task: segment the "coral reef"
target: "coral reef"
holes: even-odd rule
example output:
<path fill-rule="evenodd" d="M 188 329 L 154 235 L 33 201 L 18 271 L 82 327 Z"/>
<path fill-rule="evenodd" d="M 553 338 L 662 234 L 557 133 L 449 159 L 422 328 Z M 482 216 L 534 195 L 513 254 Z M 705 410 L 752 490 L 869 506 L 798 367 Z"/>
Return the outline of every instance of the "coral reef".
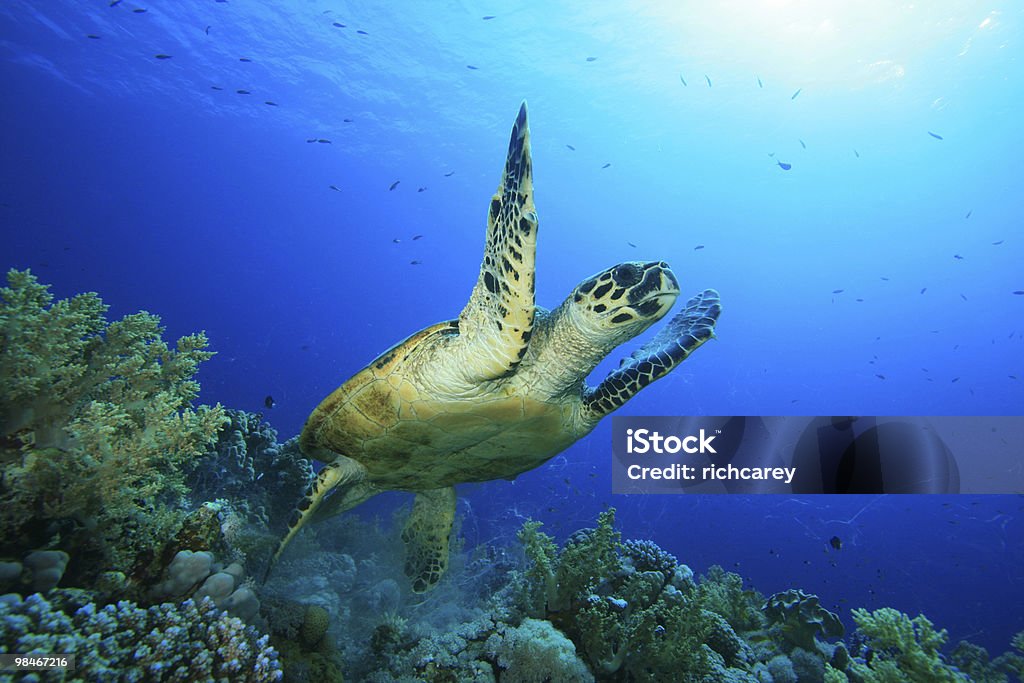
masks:
<path fill-rule="evenodd" d="M 130 577 L 145 574 L 164 543 L 173 536 L 185 515 L 179 504 L 186 491 L 183 464 L 204 453 L 225 419 L 221 407 L 190 407 L 200 388 L 193 378 L 200 364 L 212 356 L 203 333 L 181 337 L 173 350 L 163 341 L 158 317 L 142 312 L 108 323 L 104 317 L 107 307 L 93 292 L 57 301 L 29 271 L 10 270 L 7 287 L 0 289 L 0 379 L 4 388 L 0 398 L 0 554 L 19 561 L 26 549 L 63 550 L 72 558 L 65 578 L 84 586 L 104 572 L 115 571 Z"/>
<path fill-rule="evenodd" d="M 821 606 L 817 596 L 807 594 L 798 589 L 790 589 L 771 596 L 764 605 L 763 610 L 770 623 L 780 625 L 785 638 L 794 646 L 807 651 L 818 651 L 815 636 L 819 633 L 826 638 L 840 638 L 845 634 L 845 630 L 838 616 Z"/>
<path fill-rule="evenodd" d="M 38 593 L 23 599 L 11 594 L 0 600 L 0 643 L 5 651 L 31 654 L 76 653 L 75 680 L 171 681 L 176 680 L 226 680 L 259 683 L 281 680 L 282 674 L 275 650 L 268 645 L 268 638 L 219 610 L 208 600 L 197 602 L 190 600 L 178 605 L 164 604 L 144 609 L 126 601 L 100 608 L 90 601 L 69 614 L 57 608 Z"/>
<path fill-rule="evenodd" d="M 862 609 L 854 609 L 851 613 L 859 632 L 870 649 L 870 658 L 865 657 L 864 663 L 855 660 L 851 665 L 851 678 L 864 683 L 888 683 L 900 681 L 909 681 L 913 683 L 969 682 L 969 678 L 944 662 L 940 652 L 947 639 L 946 630 L 936 631 L 932 623 L 923 614 L 913 618 L 892 608 L 882 608 L 872 612 Z"/>

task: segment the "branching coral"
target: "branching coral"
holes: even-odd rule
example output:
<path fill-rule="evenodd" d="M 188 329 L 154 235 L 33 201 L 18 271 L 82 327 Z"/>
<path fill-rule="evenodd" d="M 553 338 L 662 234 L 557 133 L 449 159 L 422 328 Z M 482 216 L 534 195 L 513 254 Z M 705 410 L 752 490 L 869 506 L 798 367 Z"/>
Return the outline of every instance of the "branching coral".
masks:
<path fill-rule="evenodd" d="M 60 611 L 38 593 L 23 599 L 0 601 L 0 646 L 4 651 L 33 654 L 75 653 L 76 659 L 75 680 L 144 680 L 151 681 L 206 680 L 226 680 L 259 683 L 281 680 L 281 672 L 276 651 L 268 645 L 268 639 L 240 621 L 221 612 L 208 600 L 197 603 L 190 600 L 178 605 L 168 603 L 144 609 L 125 601 L 99 608 L 91 602 L 70 614 Z"/>
<path fill-rule="evenodd" d="M 143 311 L 108 324 L 104 317 L 107 308 L 94 292 L 56 301 L 29 271 L 9 271 L 7 287 L 0 289 L 0 461 L 3 469 L 0 487 L 0 551 L 15 557 L 26 550 L 58 544 L 74 558 L 71 570 L 88 577 L 105 570 L 136 572 L 155 555 L 155 545 L 172 537 L 184 514 L 178 507 L 185 490 L 182 464 L 203 453 L 224 421 L 221 407 L 190 407 L 200 388 L 193 378 L 199 364 L 212 356 L 203 333 L 181 337 L 173 351 L 163 340 L 158 318 Z"/>
<path fill-rule="evenodd" d="M 939 651 L 946 642 L 947 634 L 945 630 L 936 631 L 932 623 L 922 614 L 913 619 L 893 608 L 882 608 L 872 612 L 862 609 L 853 609 L 852 616 L 872 653 L 870 661 L 865 664 L 853 662 L 850 669 L 857 679 L 869 683 L 893 683 L 903 681 L 914 683 L 952 683 L 971 680 L 943 661 Z"/>

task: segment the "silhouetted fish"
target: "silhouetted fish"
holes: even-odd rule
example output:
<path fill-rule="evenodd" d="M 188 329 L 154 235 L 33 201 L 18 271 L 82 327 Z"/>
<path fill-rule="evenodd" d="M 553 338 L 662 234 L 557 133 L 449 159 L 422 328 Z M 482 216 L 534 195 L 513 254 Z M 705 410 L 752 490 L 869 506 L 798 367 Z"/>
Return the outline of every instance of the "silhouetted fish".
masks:
<path fill-rule="evenodd" d="M 780 168 L 785 171 L 791 170 L 792 166 L 792 165 L 784 162 L 778 161 L 777 163 Z"/>
<path fill-rule="evenodd" d="M 709 88 L 713 87 L 712 86 L 712 82 L 710 78 L 705 73 L 705 77 Z"/>
<path fill-rule="evenodd" d="M 100 39 L 100 36 L 95 34 L 87 34 L 86 37 L 90 39 Z"/>
<path fill-rule="evenodd" d="M 277 103 L 267 100 L 269 101 L 265 101 L 266 106 L 267 105 L 274 106 L 278 106 Z"/>
<path fill-rule="evenodd" d="M 576 151 L 576 148 L 573 146 L 569 144 L 566 144 L 566 147 L 571 151 Z"/>
<path fill-rule="evenodd" d="M 832 536 L 829 542 L 832 548 L 836 550 L 841 550 L 842 546 L 842 540 L 837 536 Z"/>
<path fill-rule="evenodd" d="M 249 90 L 239 89 L 235 91 L 237 92 L 235 93 L 243 95 L 248 95 L 252 93 Z"/>
<path fill-rule="evenodd" d="M 209 34 L 211 27 L 210 25 L 207 25 L 204 30 L 205 35 L 209 35 Z"/>
<path fill-rule="evenodd" d="M 928 130 L 928 134 L 934 138 L 935 138 L 939 140 L 943 140 L 943 137 L 933 132 L 929 131 Z"/>
<path fill-rule="evenodd" d="M 694 250 L 701 250 L 705 248 L 705 246 L 703 245 L 698 245 L 694 247 Z"/>
<path fill-rule="evenodd" d="M 264 400 L 264 404 L 266 408 L 271 409 L 275 406 L 275 401 L 271 395 L 267 395 Z"/>
<path fill-rule="evenodd" d="M 958 382 L 960 378 L 958 377 L 956 377 L 952 379 L 951 382 L 954 383 Z"/>
<path fill-rule="evenodd" d="M 160 53 L 162 54 L 157 54 L 156 53 L 155 58 L 160 60 L 164 60 L 172 58 L 172 56 L 170 55 L 164 54 Z"/>
<path fill-rule="evenodd" d="M 833 294 L 837 294 L 845 292 L 844 291 L 844 289 L 837 289 L 832 291 Z"/>
<path fill-rule="evenodd" d="M 1024 295 L 1024 290 L 1018 290 L 1011 292 L 1015 295 Z"/>
<path fill-rule="evenodd" d="M 924 294 L 926 292 L 927 288 L 927 287 L 920 289 L 920 294 Z"/>
<path fill-rule="evenodd" d="M 791 95 L 791 100 L 795 100 L 800 94 L 802 92 L 802 88 L 794 92 L 792 96 Z"/>
<path fill-rule="evenodd" d="M 759 88 L 763 88 L 763 84 L 761 79 L 759 78 L 761 77 L 757 77 L 757 81 Z"/>
<path fill-rule="evenodd" d="M 239 58 L 239 61 L 248 63 L 252 62 L 252 59 L 245 57 L 241 57 L 243 58 Z"/>
<path fill-rule="evenodd" d="M 856 157 L 859 158 L 860 158 L 859 152 L 855 149 L 853 151 Z"/>
<path fill-rule="evenodd" d="M 587 57 L 586 60 L 588 62 L 594 62 L 598 58 L 590 56 L 592 57 Z"/>
<path fill-rule="evenodd" d="M 802 139 L 798 139 L 798 141 L 803 149 L 806 149 L 806 145 Z"/>
<path fill-rule="evenodd" d="M 454 171 L 450 171 L 452 172 L 445 173 L 444 176 L 445 177 L 452 177 L 450 176 L 454 175 Z"/>
<path fill-rule="evenodd" d="M 963 300 L 965 301 L 969 300 L 968 299 L 965 295 L 961 293 L 960 295 Z"/>
<path fill-rule="evenodd" d="M 881 374 L 876 374 L 876 377 L 882 380 L 884 380 L 886 379 L 885 375 Z"/>
<path fill-rule="evenodd" d="M 482 17 L 482 20 L 491 20 L 495 18 L 495 15 L 489 15 Z"/>
<path fill-rule="evenodd" d="M 338 22 L 332 22 L 332 26 L 340 28 L 345 28 L 345 25 Z"/>
<path fill-rule="evenodd" d="M 417 190 L 418 194 L 419 193 L 426 191 L 427 188 L 425 187 L 419 187 Z"/>
<path fill-rule="evenodd" d="M 223 89 L 222 87 L 214 85 L 211 86 L 211 89 L 218 91 L 222 91 Z"/>
<path fill-rule="evenodd" d="M 410 265 L 418 265 L 422 264 L 422 261 L 418 260 L 412 260 L 411 262 L 410 260 Z"/>
<path fill-rule="evenodd" d="M 636 246 L 634 243 L 627 241 L 627 244 L 631 247 L 636 248 Z"/>
<path fill-rule="evenodd" d="M 998 240 L 1000 241 L 993 242 L 990 244 L 995 245 L 1000 245 L 1005 241 L 1003 240 Z"/>
<path fill-rule="evenodd" d="M 345 123 L 350 123 L 354 121 L 354 119 L 350 118 L 346 118 L 342 120 Z"/>
<path fill-rule="evenodd" d="M 390 186 L 388 191 L 392 191 L 397 188 L 397 187 L 400 183 L 400 180 L 395 180 Z"/>
<path fill-rule="evenodd" d="M 473 65 L 467 65 L 466 68 L 472 70 L 478 70 L 478 67 Z"/>
<path fill-rule="evenodd" d="M 889 278 L 884 276 L 881 276 L 880 279 L 884 281 L 889 281 Z"/>
<path fill-rule="evenodd" d="M 420 234 L 416 234 L 418 235 L 414 235 L 411 239 L 414 241 L 421 239 L 424 236 Z"/>
<path fill-rule="evenodd" d="M 147 11 L 146 9 L 142 8 L 135 8 L 137 9 L 133 9 L 133 13 L 141 14 L 142 13 L 146 13 Z"/>
<path fill-rule="evenodd" d="M 323 138 L 319 138 L 318 137 L 317 142 L 321 144 L 332 144 L 332 140 Z"/>
<path fill-rule="evenodd" d="M 681 82 L 683 85 L 688 87 L 685 78 L 681 75 L 679 75 L 679 78 Z"/>
<path fill-rule="evenodd" d="M 402 241 L 398 238 L 393 238 L 392 242 L 396 244 L 400 243 Z"/>
<path fill-rule="evenodd" d="M 966 213 L 965 218 L 965 219 L 969 219 L 972 214 L 973 210 L 970 210 Z"/>
<path fill-rule="evenodd" d="M 317 139 L 315 138 L 309 138 L 311 139 L 306 139 L 306 143 L 313 143 L 317 142 Z"/>
<path fill-rule="evenodd" d="M 114 7 L 118 5 L 123 1 L 121 0 L 111 0 L 110 4 L 109 2 L 109 7 Z"/>
<path fill-rule="evenodd" d="M 340 191 L 342 190 L 340 188 L 333 184 L 332 184 L 328 186 L 330 187 L 329 188 L 335 191 L 341 192 Z"/>
<path fill-rule="evenodd" d="M 600 168 L 604 169 L 608 168 L 612 165 L 611 164 L 610 162 L 605 164 Z"/>
<path fill-rule="evenodd" d="M 367 32 L 363 30 L 357 30 L 357 33 L 363 35 L 369 35 L 368 32 Z"/>

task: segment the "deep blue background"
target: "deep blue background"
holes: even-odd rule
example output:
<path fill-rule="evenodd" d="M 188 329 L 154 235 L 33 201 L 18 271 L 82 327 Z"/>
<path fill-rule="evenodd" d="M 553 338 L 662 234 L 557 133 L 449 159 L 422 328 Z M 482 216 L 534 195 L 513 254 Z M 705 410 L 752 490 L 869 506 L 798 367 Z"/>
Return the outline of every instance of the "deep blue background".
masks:
<path fill-rule="evenodd" d="M 626 414 L 1020 414 L 1024 405 L 1024 295 L 1021 179 L 1024 10 L 1012 2 L 860 3 L 845 8 L 801 1 L 581 4 L 572 10 L 543 3 L 391 3 L 191 1 L 35 3 L 13 0 L 0 4 L 0 230 L 0 267 L 31 267 L 60 296 L 97 290 L 116 316 L 142 309 L 160 314 L 171 337 L 205 329 L 218 355 L 200 370 L 204 401 L 257 411 L 270 393 L 278 404 L 267 416 L 284 438 L 295 434 L 316 403 L 379 352 L 423 325 L 458 315 L 477 276 L 488 200 L 499 179 L 509 129 L 521 98 L 530 102 L 540 235 L 537 302 L 552 308 L 585 276 L 626 259 L 664 259 L 674 266 L 685 294 L 716 286 L 724 299 L 717 339 L 624 408 Z M 511 538 L 523 517 L 539 517 L 561 536 L 590 523 L 604 504 L 615 505 L 626 537 L 652 537 L 700 572 L 714 562 L 739 571 L 764 593 L 799 585 L 839 609 L 892 605 L 1000 651 L 1024 622 L 1021 497 L 844 498 L 612 497 L 608 478 L 609 426 L 603 423 L 590 437 L 520 480 L 462 487 L 463 530 L 469 543 Z M 845 539 L 841 552 L 828 548 L 832 534 Z M 393 507 L 401 498 L 391 494 L 373 505 Z"/>

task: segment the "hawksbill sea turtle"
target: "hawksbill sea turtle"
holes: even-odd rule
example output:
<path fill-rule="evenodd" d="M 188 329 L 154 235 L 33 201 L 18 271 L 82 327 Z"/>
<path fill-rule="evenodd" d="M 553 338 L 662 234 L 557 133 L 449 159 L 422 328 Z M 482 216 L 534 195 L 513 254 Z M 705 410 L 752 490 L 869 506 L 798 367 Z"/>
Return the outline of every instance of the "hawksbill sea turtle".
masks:
<path fill-rule="evenodd" d="M 309 417 L 300 436 L 300 448 L 310 457 L 326 462 L 297 508 L 269 566 L 273 567 L 287 544 L 308 521 L 343 513 L 384 490 L 399 490 L 415 493 L 413 509 L 401 535 L 406 547 L 405 571 L 417 594 L 436 586 L 448 566 L 449 540 L 456 509 L 455 484 L 513 478 L 546 462 L 594 429 L 598 422 L 656 379 L 663 377 L 712 336 L 720 308 L 718 292 L 708 289 L 693 297 L 659 334 L 634 353 L 595 388 L 586 385 L 586 377 L 612 350 L 646 330 L 672 308 L 680 291 L 677 279 L 665 261 L 622 263 L 583 280 L 556 309 L 550 311 L 535 304 L 535 256 L 538 220 L 534 205 L 530 138 L 525 101 L 513 127 L 502 180 L 490 203 L 485 250 L 476 285 L 459 317 L 424 328 L 387 350 L 325 398 Z"/>

